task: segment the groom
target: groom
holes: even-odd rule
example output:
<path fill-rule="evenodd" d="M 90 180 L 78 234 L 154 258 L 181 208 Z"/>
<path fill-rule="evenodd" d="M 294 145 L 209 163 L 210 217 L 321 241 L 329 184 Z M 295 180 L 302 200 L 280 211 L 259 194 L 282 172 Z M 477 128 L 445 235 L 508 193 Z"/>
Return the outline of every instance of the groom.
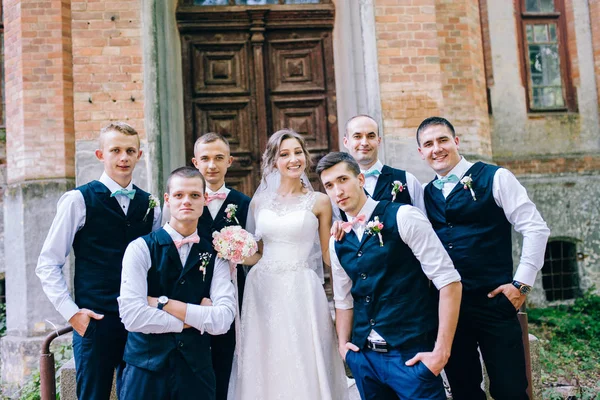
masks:
<path fill-rule="evenodd" d="M 385 201 L 378 202 L 366 196 L 363 188 L 365 180 L 356 161 L 347 153 L 335 152 L 327 155 L 320 160 L 316 169 L 332 202 L 347 214 L 349 220 L 342 226 L 347 233 L 339 242 L 331 237 L 330 249 L 339 351 L 352 371 L 363 400 L 382 400 L 402 398 L 446 399 L 440 373 L 449 357 L 457 321 L 462 289 L 459 275 L 426 217 L 416 207 Z M 440 293 L 438 326 L 435 300 L 429 289 L 430 278 Z"/>

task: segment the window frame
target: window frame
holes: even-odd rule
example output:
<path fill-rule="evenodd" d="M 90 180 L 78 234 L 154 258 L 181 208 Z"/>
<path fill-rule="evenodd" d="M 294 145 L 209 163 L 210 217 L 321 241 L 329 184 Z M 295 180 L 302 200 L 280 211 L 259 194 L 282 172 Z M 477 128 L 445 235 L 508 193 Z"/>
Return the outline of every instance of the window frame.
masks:
<path fill-rule="evenodd" d="M 546 301 L 550 303 L 570 301 L 582 296 L 580 268 L 578 254 L 578 241 L 572 238 L 560 237 L 549 240 L 546 246 L 544 257 L 544 262 L 543 267 L 539 271 L 542 282 L 542 289 L 544 292 Z M 571 282 L 577 283 L 568 287 L 561 286 L 559 287 L 554 285 L 555 277 L 559 276 L 559 281 L 563 282 L 563 277 L 566 276 L 564 267 L 568 264 L 574 267 L 568 273 L 571 277 Z M 552 252 L 551 247 L 559 245 L 561 249 L 561 254 L 559 258 L 553 258 L 551 254 L 549 259 L 546 256 L 548 252 Z M 550 271 L 543 271 L 548 262 L 553 263 L 560 263 L 560 272 L 554 270 Z M 572 246 L 574 257 L 565 257 L 564 252 L 567 246 Z M 549 278 L 553 282 L 551 287 L 545 287 L 544 282 L 545 278 Z M 572 291 L 572 297 L 564 298 L 564 293 Z M 549 300 L 549 292 L 553 294 L 553 299 Z M 561 298 L 556 298 L 559 293 Z"/>
<path fill-rule="evenodd" d="M 527 109 L 529 113 L 553 113 L 578 112 L 573 84 L 571 76 L 571 62 L 569 57 L 568 48 L 567 29 L 565 5 L 564 0 L 554 0 L 554 12 L 530 12 L 526 11 L 526 0 L 515 0 L 515 7 L 518 20 L 518 39 L 520 44 L 521 58 L 521 65 L 523 85 L 526 89 Z M 560 74 L 561 75 L 562 91 L 564 99 L 564 107 L 556 108 L 536 108 L 532 107 L 533 83 L 531 76 L 531 70 L 526 32 L 526 25 L 547 24 L 552 23 L 556 24 Z"/>

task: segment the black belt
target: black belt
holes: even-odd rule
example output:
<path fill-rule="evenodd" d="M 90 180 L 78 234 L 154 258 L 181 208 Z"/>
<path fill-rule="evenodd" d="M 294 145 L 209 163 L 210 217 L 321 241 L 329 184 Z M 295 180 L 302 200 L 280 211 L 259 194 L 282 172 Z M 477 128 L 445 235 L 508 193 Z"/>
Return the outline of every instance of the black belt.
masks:
<path fill-rule="evenodd" d="M 387 342 L 373 342 L 367 339 L 366 348 L 376 352 L 385 353 L 387 353 L 390 349 L 391 351 L 391 346 L 388 345 Z"/>

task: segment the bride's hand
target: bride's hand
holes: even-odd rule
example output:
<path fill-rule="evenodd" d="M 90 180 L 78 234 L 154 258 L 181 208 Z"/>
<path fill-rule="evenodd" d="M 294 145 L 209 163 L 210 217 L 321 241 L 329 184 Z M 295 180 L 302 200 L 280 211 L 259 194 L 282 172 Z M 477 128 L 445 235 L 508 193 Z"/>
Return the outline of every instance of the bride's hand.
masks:
<path fill-rule="evenodd" d="M 332 225 L 330 232 L 332 237 L 334 237 L 336 241 L 339 241 L 344 237 L 345 233 L 343 229 L 342 228 L 342 221 L 334 221 Z"/>

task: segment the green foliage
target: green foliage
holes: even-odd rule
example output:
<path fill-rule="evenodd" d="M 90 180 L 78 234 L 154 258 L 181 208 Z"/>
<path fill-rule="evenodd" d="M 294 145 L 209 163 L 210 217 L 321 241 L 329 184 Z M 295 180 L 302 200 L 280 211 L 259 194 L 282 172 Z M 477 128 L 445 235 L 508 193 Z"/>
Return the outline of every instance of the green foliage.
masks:
<path fill-rule="evenodd" d="M 0 303 L 0 337 L 2 337 L 6 335 L 6 304 L 4 303 Z"/>
<path fill-rule="evenodd" d="M 590 289 L 584 296 L 575 300 L 574 304 L 569 306 L 565 305 L 540 309 L 528 309 L 528 317 L 530 325 L 530 332 L 539 338 L 541 343 L 540 358 L 542 365 L 542 379 L 544 386 L 548 387 L 544 392 L 544 399 L 560 399 L 560 395 L 553 390 L 553 386 L 569 385 L 581 387 L 580 399 L 600 399 L 600 296 L 594 294 Z"/>
<path fill-rule="evenodd" d="M 53 345 L 51 350 L 54 354 L 55 360 L 55 369 L 56 373 L 55 378 L 57 383 L 56 398 L 59 400 L 60 398 L 59 394 L 60 390 L 60 381 L 59 370 L 61 366 L 73 357 L 72 344 L 58 344 L 55 346 Z M 40 387 L 40 372 L 36 370 L 32 375 L 29 381 L 21 388 L 19 400 L 41 400 Z"/>

